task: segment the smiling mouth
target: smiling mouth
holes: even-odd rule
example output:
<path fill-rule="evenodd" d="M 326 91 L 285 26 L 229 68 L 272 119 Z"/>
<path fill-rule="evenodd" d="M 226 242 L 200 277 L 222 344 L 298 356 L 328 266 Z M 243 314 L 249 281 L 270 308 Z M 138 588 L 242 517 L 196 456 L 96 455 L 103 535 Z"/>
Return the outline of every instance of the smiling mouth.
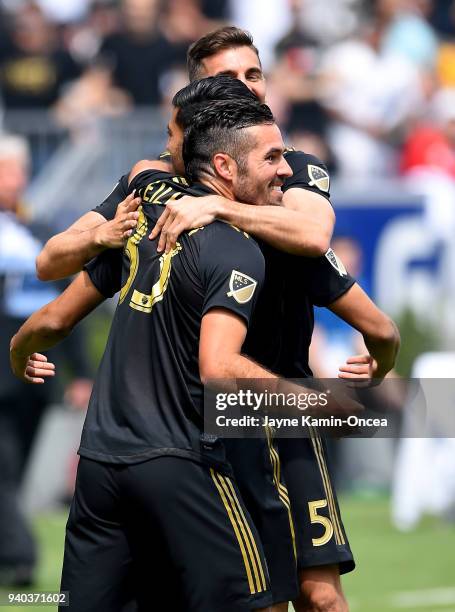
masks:
<path fill-rule="evenodd" d="M 281 188 L 283 185 L 284 184 L 283 181 L 277 181 L 276 179 L 270 183 L 270 188 L 275 189 L 281 189 Z"/>

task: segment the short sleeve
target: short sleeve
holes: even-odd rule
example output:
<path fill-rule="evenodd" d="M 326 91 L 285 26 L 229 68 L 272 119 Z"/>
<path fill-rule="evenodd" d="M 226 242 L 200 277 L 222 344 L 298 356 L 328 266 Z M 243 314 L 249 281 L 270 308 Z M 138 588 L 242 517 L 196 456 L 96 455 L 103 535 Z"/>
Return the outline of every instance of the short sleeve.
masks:
<path fill-rule="evenodd" d="M 299 275 L 303 275 L 303 283 L 312 303 L 318 306 L 327 306 L 346 293 L 355 284 L 355 279 L 348 273 L 340 259 L 330 247 L 324 256 L 317 258 L 304 258 L 304 267 L 299 271 Z"/>
<path fill-rule="evenodd" d="M 216 222 L 204 229 L 205 235 L 200 251 L 200 269 L 204 292 L 203 315 L 213 308 L 224 308 L 242 317 L 248 327 L 259 294 L 263 284 L 265 269 L 264 258 L 256 242 L 246 234 L 220 222 Z"/>
<path fill-rule="evenodd" d="M 124 200 L 128 194 L 128 175 L 123 175 L 110 193 L 101 204 L 94 208 L 93 211 L 99 213 L 108 221 L 114 219 L 118 204 Z"/>
<path fill-rule="evenodd" d="M 99 255 L 84 266 L 84 270 L 88 273 L 90 279 L 94 285 L 103 296 L 107 298 L 111 297 L 120 291 L 122 282 L 122 260 L 123 254 L 122 249 L 108 249 Z"/>
<path fill-rule="evenodd" d="M 293 171 L 293 175 L 286 180 L 282 188 L 283 193 L 292 188 L 300 188 L 314 192 L 321 195 L 328 200 L 330 200 L 330 178 L 326 167 L 317 157 L 298 151 L 291 150 L 286 152 L 284 156 Z"/>

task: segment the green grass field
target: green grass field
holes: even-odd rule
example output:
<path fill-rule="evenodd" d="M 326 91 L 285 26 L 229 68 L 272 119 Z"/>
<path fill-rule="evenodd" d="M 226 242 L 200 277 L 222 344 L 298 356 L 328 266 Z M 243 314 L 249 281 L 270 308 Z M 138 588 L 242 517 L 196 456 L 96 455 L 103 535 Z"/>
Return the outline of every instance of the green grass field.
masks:
<path fill-rule="evenodd" d="M 343 583 L 353 612 L 455 612 L 455 526 L 428 519 L 416 531 L 409 534 L 400 534 L 389 525 L 387 500 L 361 500 L 349 497 L 342 500 L 342 509 L 344 520 L 357 561 L 357 570 L 344 578 Z M 41 543 L 41 561 L 37 585 L 34 591 L 58 590 L 66 515 L 59 513 L 36 518 L 36 532 Z M 30 606 L 0 607 L 0 609 L 36 612 L 53 608 Z"/>

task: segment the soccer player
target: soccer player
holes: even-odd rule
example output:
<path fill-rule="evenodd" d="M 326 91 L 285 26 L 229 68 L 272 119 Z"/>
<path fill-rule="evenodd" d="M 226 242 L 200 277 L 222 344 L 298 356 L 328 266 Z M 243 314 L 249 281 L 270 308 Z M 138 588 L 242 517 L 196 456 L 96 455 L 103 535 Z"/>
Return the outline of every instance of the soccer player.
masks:
<path fill-rule="evenodd" d="M 291 257 L 272 249 L 271 245 L 295 254 L 317 256 L 327 251 L 333 226 L 334 215 L 329 202 L 329 178 L 326 170 L 318 159 L 300 152 L 292 152 L 294 177 L 284 185 L 283 207 L 256 207 L 233 203 L 229 208 L 223 198 L 210 196 L 198 200 L 197 206 L 188 201 L 168 204 L 168 210 L 152 235 L 163 229 L 158 248 L 168 250 L 183 227 L 198 227 L 216 217 L 227 221 L 263 240 L 267 266 L 266 285 L 249 334 L 246 347 L 250 355 L 282 375 L 297 377 L 309 375 L 308 352 L 313 325 L 313 304 L 328 306 L 363 333 L 372 356 L 363 356 L 346 365 L 344 374 L 384 376 L 393 363 L 397 345 L 397 333 L 392 323 L 371 302 L 345 271 L 341 263 L 330 250 L 326 256 L 313 258 Z M 301 599 L 296 604 L 299 611 L 322 610 L 341 612 L 346 609 L 338 574 L 354 568 L 351 552 L 345 535 L 327 468 L 323 445 L 316 433 L 312 440 L 302 440 L 298 447 L 299 461 L 288 453 L 283 469 L 292 486 L 292 501 L 297 525 L 298 563 L 301 574 Z M 115 217 L 117 204 L 126 197 L 128 178 L 125 174 L 114 191 L 101 206 L 88 213 L 68 231 L 50 240 L 38 261 L 38 270 L 42 277 L 60 276 L 79 270 L 89 256 L 93 256 L 107 246 L 119 246 L 93 237 L 116 222 L 121 231 L 116 235 L 119 243 L 131 229 L 128 224 L 135 224 L 133 206 L 128 200 Z M 265 84 L 257 50 L 248 34 L 236 28 L 223 28 L 199 40 L 189 51 L 190 78 L 218 74 L 228 74 L 241 80 L 262 100 L 265 95 Z M 177 164 L 180 134 L 171 120 L 171 147 Z M 288 443 L 288 448 L 298 443 Z"/>
<path fill-rule="evenodd" d="M 218 222 L 184 235 L 170 253 L 161 256 L 147 237 L 167 201 L 180 197 L 187 189 L 185 180 L 154 169 L 132 176 L 131 188 L 140 191 L 144 204 L 139 213 L 138 225 L 125 250 L 122 269 L 109 261 L 121 251 L 110 251 L 93 262 L 58 299 L 31 317 L 12 341 L 12 369 L 29 382 L 42 382 L 52 368 L 38 355 L 28 367 L 26 355 L 56 343 L 79 319 L 117 288 L 120 269 L 122 287 L 105 354 L 98 372 L 82 436 L 76 489 L 67 528 L 61 590 L 70 591 L 70 607 L 79 612 L 98 609 L 108 612 L 118 610 L 134 593 L 141 609 L 166 609 L 205 612 L 262 609 L 271 602 L 266 565 L 256 531 L 232 479 L 220 440 L 202 435 L 202 381 L 211 378 L 274 378 L 267 370 L 239 354 L 264 273 L 263 255 L 254 240 L 228 224 Z M 192 159 L 191 174 L 201 182 L 191 190 L 195 194 L 214 192 L 253 204 L 276 204 L 283 197 L 278 188 L 292 172 L 283 157 L 284 145 L 269 108 L 254 100 L 211 103 L 210 109 L 198 114 L 186 142 Z M 81 295 L 88 295 L 83 309 L 75 311 Z M 241 295 L 236 288 L 236 282 L 242 285 Z M 174 582 L 175 590 L 164 588 Z M 150 593 L 144 591 L 144 577 Z"/>
<path fill-rule="evenodd" d="M 296 254 L 315 254 L 305 249 L 305 242 L 296 243 L 296 231 L 289 230 L 285 237 L 279 234 L 280 224 L 267 217 L 272 211 L 261 216 L 263 209 L 241 208 L 228 211 L 219 197 L 196 202 L 171 203 L 151 234 L 155 238 L 161 230 L 159 249 L 169 250 L 181 230 L 197 226 L 203 218 L 205 224 L 212 217 L 227 220 L 267 242 L 263 249 L 267 267 L 265 285 L 244 348 L 246 353 L 282 376 L 300 378 L 312 375 L 308 362 L 308 353 L 313 327 L 313 305 L 326 306 L 361 332 L 370 354 L 354 357 L 341 367 L 340 377 L 363 376 L 382 378 L 393 367 L 399 344 L 399 335 L 394 324 L 377 308 L 349 275 L 336 255 L 329 248 L 324 257 L 311 259 L 292 256 L 270 249 L 269 245 Z M 315 429 L 311 439 L 277 439 L 278 453 L 273 455 L 284 476 L 295 521 L 300 589 L 300 598 L 293 604 L 298 612 L 345 612 L 347 608 L 340 581 L 340 574 L 353 570 L 354 562 L 342 522 L 326 459 L 325 444 Z M 265 85 L 258 52 L 248 34 L 236 28 L 228 27 L 207 35 L 195 43 L 188 51 L 188 66 L 190 79 L 219 74 L 226 74 L 241 80 L 263 101 L 265 94 Z M 283 186 L 283 207 L 297 226 L 303 221 L 291 215 L 309 210 L 320 221 L 329 218 L 324 216 L 329 199 L 329 178 L 326 170 L 319 160 L 300 152 L 284 154 L 293 169 L 293 175 Z M 178 149 L 178 134 L 169 148 Z M 240 480 L 242 465 L 234 465 Z M 177 130 L 171 121 L 171 134 Z"/>

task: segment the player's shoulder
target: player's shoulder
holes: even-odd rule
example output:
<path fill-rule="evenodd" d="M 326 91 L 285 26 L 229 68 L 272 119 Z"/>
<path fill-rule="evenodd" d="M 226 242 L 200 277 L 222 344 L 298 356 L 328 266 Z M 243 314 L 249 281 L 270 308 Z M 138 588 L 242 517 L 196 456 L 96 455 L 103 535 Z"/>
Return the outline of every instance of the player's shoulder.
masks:
<path fill-rule="evenodd" d="M 287 147 L 284 152 L 284 156 L 286 160 L 290 165 L 293 170 L 306 169 L 308 165 L 313 165 L 317 167 L 323 168 L 327 171 L 326 167 L 323 161 L 314 155 L 303 151 L 297 150 L 292 147 Z"/>
<path fill-rule="evenodd" d="M 236 251 L 247 255 L 251 255 L 255 253 L 262 257 L 261 251 L 255 239 L 247 233 L 232 225 L 223 221 L 215 220 L 214 222 L 204 227 L 199 236 L 205 251 L 209 253 L 213 252 L 222 253 L 227 256 Z"/>
<path fill-rule="evenodd" d="M 319 192 L 326 197 L 328 197 L 330 186 L 330 177 L 326 166 L 322 160 L 311 154 L 291 148 L 287 148 L 284 154 L 285 159 L 293 171 L 293 175 L 286 180 L 283 187 L 283 192 L 292 187 L 310 188 L 314 191 Z"/>
<path fill-rule="evenodd" d="M 206 227 L 208 231 L 207 235 L 212 239 L 218 238 L 232 242 L 253 244 L 253 246 L 257 246 L 255 239 L 250 234 L 229 223 L 220 220 L 216 220 Z"/>
<path fill-rule="evenodd" d="M 129 181 L 132 182 L 145 173 L 152 175 L 162 175 L 167 178 L 173 176 L 172 169 L 170 165 L 166 161 L 160 160 L 156 160 L 142 159 L 135 163 L 131 170 L 129 174 Z"/>

